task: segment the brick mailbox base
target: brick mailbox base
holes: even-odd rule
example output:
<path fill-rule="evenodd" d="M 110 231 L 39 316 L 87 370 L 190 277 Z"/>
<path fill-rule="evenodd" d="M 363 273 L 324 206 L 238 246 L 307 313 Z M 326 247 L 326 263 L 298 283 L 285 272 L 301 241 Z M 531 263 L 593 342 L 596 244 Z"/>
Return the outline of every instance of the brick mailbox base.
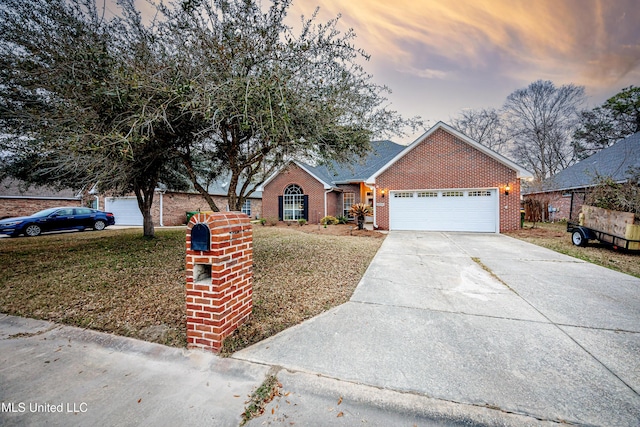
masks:
<path fill-rule="evenodd" d="M 252 227 L 246 214 L 231 212 L 223 213 L 201 213 L 193 216 L 188 225 L 186 235 L 186 297 L 187 319 L 187 348 L 198 348 L 219 353 L 222 341 L 247 319 L 252 310 L 253 252 Z"/>

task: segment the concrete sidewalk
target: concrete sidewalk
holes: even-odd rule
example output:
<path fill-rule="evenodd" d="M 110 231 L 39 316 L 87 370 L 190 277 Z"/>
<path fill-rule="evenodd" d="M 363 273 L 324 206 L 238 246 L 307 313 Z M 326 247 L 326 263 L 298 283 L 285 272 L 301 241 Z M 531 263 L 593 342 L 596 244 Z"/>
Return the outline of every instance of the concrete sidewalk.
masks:
<path fill-rule="evenodd" d="M 523 416 L 516 423 L 565 422 L 586 425 L 637 426 L 640 418 L 640 280 L 501 235 L 391 232 L 349 302 L 234 355 L 236 359 L 284 367 L 297 375 L 314 375 L 405 394 L 418 399 L 424 398 L 453 405 L 459 415 L 471 408 L 490 408 L 494 410 L 489 419 L 473 418 L 477 424 L 507 423 L 506 413 Z M 274 402 L 274 420 L 289 416 L 291 409 L 281 400 Z"/>
<path fill-rule="evenodd" d="M 204 352 L 183 350 L 132 339 L 36 320 L 0 315 L 0 426 L 36 426 L 43 425 L 60 426 L 111 425 L 126 426 L 149 425 L 165 426 L 196 425 L 238 426 L 247 400 L 253 389 L 262 383 L 270 368 L 266 366 L 229 359 L 223 359 Z"/>

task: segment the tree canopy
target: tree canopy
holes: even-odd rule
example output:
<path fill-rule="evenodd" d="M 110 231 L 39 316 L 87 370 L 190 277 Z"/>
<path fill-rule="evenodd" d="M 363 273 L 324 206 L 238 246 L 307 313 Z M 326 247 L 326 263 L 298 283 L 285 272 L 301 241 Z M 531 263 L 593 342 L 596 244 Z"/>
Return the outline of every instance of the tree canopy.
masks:
<path fill-rule="evenodd" d="M 585 110 L 580 113 L 580 125 L 573 135 L 576 154 L 579 159 L 583 159 L 602 149 L 612 145 L 618 140 L 640 131 L 640 87 L 631 86 L 623 89 L 618 93 L 610 98 L 601 105 L 589 110 Z"/>
<path fill-rule="evenodd" d="M 151 210 L 154 190 L 160 181 L 173 188 L 185 186 L 184 177 L 188 177 L 195 188 L 207 197 L 207 181 L 228 175 L 230 209 L 239 209 L 248 193 L 270 173 L 290 159 L 302 156 L 318 160 L 341 160 L 367 151 L 371 137 L 387 133 L 401 133 L 405 126 L 419 126 L 419 119 L 405 120 L 387 107 L 387 87 L 376 85 L 360 64 L 369 57 L 354 45 L 354 31 L 340 33 L 337 28 L 338 18 L 319 24 L 315 15 L 303 20 L 297 33 L 284 22 L 292 0 L 272 1 L 267 9 L 255 0 L 184 0 L 169 6 L 157 4 L 154 18 L 145 24 L 132 0 L 119 0 L 120 14 L 108 19 L 93 0 L 4 0 L 0 12 L 0 122 L 4 135 L 0 143 L 2 173 L 30 181 L 79 188 L 98 183 L 102 191 L 135 192 L 144 219 L 146 236 L 154 235 Z M 219 210 L 211 198 L 207 198 L 213 210 Z"/>

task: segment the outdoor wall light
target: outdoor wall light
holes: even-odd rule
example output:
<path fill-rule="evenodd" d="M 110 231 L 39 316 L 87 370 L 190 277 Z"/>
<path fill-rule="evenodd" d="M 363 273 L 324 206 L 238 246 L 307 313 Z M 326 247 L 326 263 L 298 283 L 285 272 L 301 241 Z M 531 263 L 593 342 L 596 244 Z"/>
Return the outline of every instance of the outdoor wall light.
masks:
<path fill-rule="evenodd" d="M 509 184 L 508 183 L 505 187 L 504 195 L 508 196 L 511 189 Z"/>
<path fill-rule="evenodd" d="M 381 197 L 384 198 L 385 198 L 386 191 L 387 190 L 383 189 L 381 191 Z"/>

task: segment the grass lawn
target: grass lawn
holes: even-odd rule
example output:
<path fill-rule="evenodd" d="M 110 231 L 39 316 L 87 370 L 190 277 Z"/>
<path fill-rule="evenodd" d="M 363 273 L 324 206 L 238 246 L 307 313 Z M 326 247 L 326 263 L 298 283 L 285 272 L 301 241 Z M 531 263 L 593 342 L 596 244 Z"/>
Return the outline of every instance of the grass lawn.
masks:
<path fill-rule="evenodd" d="M 52 234 L 31 238 L 0 238 L 0 312 L 79 326 L 179 347 L 186 345 L 184 229 L 156 230 L 157 239 L 146 240 L 137 229 Z M 229 353 L 259 341 L 348 300 L 383 239 L 359 236 L 314 234 L 311 227 L 254 227 L 254 308 L 252 316 L 235 334 L 225 341 L 224 352 Z"/>
<path fill-rule="evenodd" d="M 525 223 L 525 228 L 513 232 L 505 233 L 511 236 L 565 254 L 599 265 L 638 277 L 640 277 L 640 251 L 631 251 L 615 250 L 609 246 L 601 244 L 596 241 L 591 241 L 587 247 L 578 247 L 572 244 L 570 235 L 566 230 L 566 223 L 536 223 L 533 229 L 531 223 Z"/>

